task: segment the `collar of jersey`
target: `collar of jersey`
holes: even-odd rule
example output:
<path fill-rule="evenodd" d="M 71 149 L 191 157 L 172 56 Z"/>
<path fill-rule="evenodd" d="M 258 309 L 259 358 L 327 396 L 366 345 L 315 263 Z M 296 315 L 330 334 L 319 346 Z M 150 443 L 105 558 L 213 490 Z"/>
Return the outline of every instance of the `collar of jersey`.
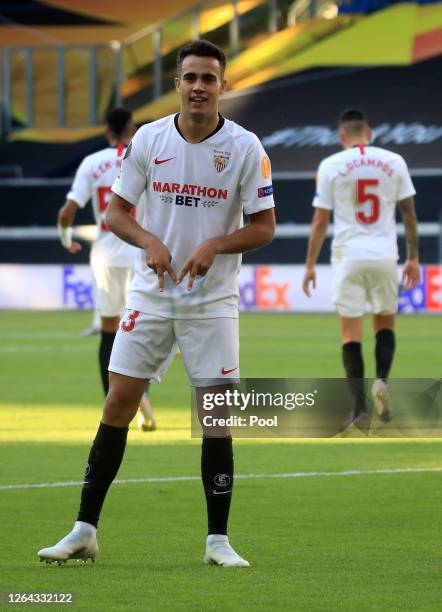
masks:
<path fill-rule="evenodd" d="M 205 141 L 209 139 L 219 131 L 220 131 L 223 126 L 225 122 L 225 118 L 219 113 L 218 112 L 219 119 L 218 123 L 215 129 L 207 136 L 196 144 L 198 144 Z M 189 142 L 187 140 L 182 133 L 179 127 L 178 122 L 179 114 L 181 113 L 176 113 L 174 117 L 174 122 L 176 129 L 181 137 L 187 142 Z"/>

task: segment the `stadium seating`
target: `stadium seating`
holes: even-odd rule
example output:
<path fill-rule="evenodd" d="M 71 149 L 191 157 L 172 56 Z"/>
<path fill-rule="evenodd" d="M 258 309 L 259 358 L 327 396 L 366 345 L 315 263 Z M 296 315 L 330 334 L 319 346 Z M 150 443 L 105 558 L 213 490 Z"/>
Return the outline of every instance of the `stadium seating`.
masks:
<path fill-rule="evenodd" d="M 246 35 L 247 44 L 241 53 L 230 61 L 227 76 L 230 88 L 236 90 L 262 84 L 274 79 L 318 67 L 359 65 L 406 65 L 442 53 L 442 6 L 438 4 L 421 5 L 410 3 L 394 5 L 365 17 L 358 15 L 343 15 L 333 19 L 312 19 L 282 29 L 274 34 L 265 34 L 265 26 Z M 144 2 L 134 2 L 129 24 L 117 22 L 124 17 L 120 6 L 113 6 L 105 16 L 100 2 L 76 2 L 69 0 L 52 0 L 46 4 L 66 10 L 76 11 L 92 19 L 110 19 L 112 24 L 87 26 L 48 25 L 24 29 L 23 36 L 28 45 L 49 38 L 72 43 L 77 32 L 77 43 L 110 41 L 113 37 L 127 42 L 122 54 L 124 78 L 121 90 L 124 101 L 134 112 L 137 122 L 149 121 L 177 109 L 176 95 L 170 89 L 174 72 L 175 49 L 192 37 L 192 22 L 190 12 L 164 28 L 162 42 L 164 96 L 151 102 L 153 77 L 152 39 L 140 32 Z M 85 50 L 72 50 L 66 56 L 65 68 L 66 84 L 66 128 L 56 128 L 56 114 L 55 53 L 35 51 L 34 77 L 36 96 L 34 127 L 14 132 L 9 139 L 38 139 L 57 142 L 77 140 L 99 134 L 102 128 L 87 128 L 88 118 L 88 59 Z M 97 65 L 97 113 L 101 117 L 114 96 L 112 51 L 110 47 L 97 47 L 99 55 Z M 202 35 L 209 31 L 212 38 L 223 32 L 233 16 L 231 5 L 224 0 L 217 0 L 201 15 L 200 26 Z M 25 99 L 24 57 L 14 53 L 13 69 L 14 93 L 12 103 L 15 118 L 23 124 L 26 118 Z M 256 14 L 262 20 L 264 14 L 259 13 L 261 0 L 240 0 L 238 10 L 245 20 Z M 176 12 L 176 6 L 172 3 L 149 14 L 163 17 Z M 7 35 L 1 43 L 11 42 L 12 32 L 17 31 L 1 25 Z M 395 37 L 399 28 L 402 33 L 401 37 Z M 71 127 L 81 127 L 73 133 Z"/>
<path fill-rule="evenodd" d="M 98 55 L 97 72 L 99 98 L 96 105 L 98 116 L 102 117 L 105 109 L 111 102 L 113 96 L 114 64 L 112 53 L 112 41 L 123 41 L 122 64 L 124 79 L 121 92 L 124 98 L 141 92 L 142 98 L 151 95 L 152 82 L 153 42 L 149 28 L 153 21 L 163 20 L 177 13 L 178 4 L 182 11 L 195 3 L 191 1 L 182 3 L 171 2 L 147 12 L 145 3 L 140 2 L 132 4 L 130 14 L 114 6 L 104 13 L 100 2 L 79 4 L 71 2 L 51 2 L 56 8 L 83 12 L 98 20 L 105 18 L 112 21 L 108 24 L 66 25 L 68 18 L 60 9 L 54 24 L 39 23 L 31 27 L 11 26 L 0 26 L 0 47 L 12 45 L 34 48 L 33 57 L 35 97 L 34 124 L 39 135 L 42 128 L 52 127 L 57 124 L 56 97 L 56 45 L 96 45 Z M 69 52 L 64 68 L 66 88 L 66 127 L 86 126 L 88 122 L 88 59 L 85 49 Z M 165 57 L 168 53 L 173 57 L 176 49 L 191 39 L 193 35 L 193 16 L 190 11 L 164 25 L 162 32 L 161 51 Z M 13 76 L 14 89 L 12 103 L 13 114 L 17 123 L 26 124 L 26 93 L 25 58 L 17 49 L 13 54 Z M 233 17 L 232 5 L 224 0 L 215 0 L 200 14 L 199 29 L 202 35 L 229 23 Z M 263 0 L 239 0 L 237 7 L 238 14 L 243 14 L 261 4 Z M 30 133 L 35 138 L 35 129 L 21 134 L 21 138 Z M 53 48 L 44 51 L 36 48 L 42 45 Z M 127 23 L 119 23 L 120 18 Z"/>
<path fill-rule="evenodd" d="M 65 105 L 64 109 L 66 126 L 70 128 L 87 125 L 89 97 L 88 82 L 88 53 L 84 50 L 72 49 L 66 52 L 64 66 L 66 78 L 65 83 Z M 56 78 L 57 64 L 57 57 L 53 52 L 45 50 L 35 50 L 34 55 L 33 69 L 34 75 L 34 110 L 37 126 L 41 129 L 49 128 L 56 124 L 57 110 L 57 83 Z M 113 69 L 112 58 L 107 48 L 98 51 L 99 70 L 97 70 L 97 98 L 96 103 L 99 116 L 103 116 L 112 94 L 113 86 Z M 24 57 L 20 54 L 13 54 L 12 77 L 14 82 L 13 99 L 14 116 L 20 121 L 26 124 L 26 83 L 22 76 L 24 72 Z"/>

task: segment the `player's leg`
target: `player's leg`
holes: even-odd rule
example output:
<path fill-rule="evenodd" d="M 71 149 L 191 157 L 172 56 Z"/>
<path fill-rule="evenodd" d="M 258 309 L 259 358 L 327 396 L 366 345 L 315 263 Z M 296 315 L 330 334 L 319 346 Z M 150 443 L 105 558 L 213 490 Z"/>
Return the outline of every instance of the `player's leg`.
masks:
<path fill-rule="evenodd" d="M 155 431 L 157 427 L 156 420 L 154 414 L 152 405 L 150 399 L 148 387 L 143 394 L 138 410 L 137 419 L 137 426 L 140 430 L 145 431 Z"/>
<path fill-rule="evenodd" d="M 110 371 L 110 389 L 106 400 L 101 424 L 88 461 L 89 471 L 83 489 L 78 520 L 96 525 L 107 490 L 115 477 L 122 460 L 126 443 L 128 427 L 136 413 L 144 391 L 151 377 L 159 381 L 157 371 L 168 356 L 173 339 L 172 323 L 167 320 L 155 320 L 136 311 L 127 311 L 122 321 L 121 327 L 116 337 L 109 367 Z M 97 438 L 100 442 L 97 447 Z"/>
<path fill-rule="evenodd" d="M 102 506 L 109 488 L 118 471 L 124 454 L 129 423 L 136 413 L 141 397 L 149 379 L 153 377 L 170 352 L 173 342 L 173 325 L 166 319 L 155 320 L 137 311 L 127 311 L 116 337 L 109 367 L 111 371 L 109 392 L 106 398 L 102 419 L 89 455 L 81 497 L 80 510 L 73 531 L 54 546 L 39 551 L 38 556 L 42 560 L 63 562 L 72 558 L 94 559 L 98 551 L 96 540 L 96 530 Z"/>
<path fill-rule="evenodd" d="M 94 262 L 93 269 L 96 285 L 96 292 L 97 304 L 100 311 L 101 319 L 101 325 L 99 351 L 99 362 L 101 378 L 105 397 L 109 390 L 109 377 L 108 368 L 113 345 L 121 316 L 125 306 L 127 280 L 131 274 L 131 268 L 105 266 Z"/>
<path fill-rule="evenodd" d="M 354 404 L 354 418 L 365 417 L 367 411 L 364 388 L 364 364 L 362 352 L 363 317 L 357 317 L 353 318 L 341 316 L 342 355 L 343 363 Z"/>
<path fill-rule="evenodd" d="M 120 320 L 120 316 L 112 317 L 101 316 L 100 319 L 101 323 L 100 336 L 99 351 L 98 351 L 101 380 L 105 397 L 106 397 L 109 391 L 109 373 L 108 368 L 113 345 Z"/>
<path fill-rule="evenodd" d="M 153 409 L 149 395 L 149 389 L 147 388 L 144 394 L 139 407 L 137 418 L 137 427 L 143 431 L 156 431 L 157 425 Z M 175 343 L 169 355 L 166 359 L 160 366 L 158 370 L 152 378 L 151 376 L 151 382 L 155 385 L 159 383 L 169 368 L 176 354 L 177 348 L 177 344 Z"/>
<path fill-rule="evenodd" d="M 396 263 L 391 261 L 373 262 L 373 268 L 369 300 L 373 308 L 373 328 L 375 336 L 375 347 L 376 377 L 372 389 L 373 400 L 379 417 L 383 422 L 387 422 L 391 419 L 392 405 L 387 386 L 388 377 L 392 366 L 396 346 L 395 333 L 395 323 L 397 304 L 398 281 Z"/>
<path fill-rule="evenodd" d="M 395 322 L 396 314 L 390 314 L 386 315 L 380 314 L 373 314 L 373 326 L 375 337 L 375 349 L 376 371 L 376 377 L 386 382 L 390 372 L 393 361 L 396 346 L 395 333 Z"/>
<path fill-rule="evenodd" d="M 123 457 L 126 441 L 128 426 L 135 415 L 148 381 L 152 378 L 158 379 L 156 372 L 169 354 L 173 338 L 172 324 L 166 319 L 156 320 L 137 311 L 127 310 L 115 340 L 110 363 L 110 388 L 105 404 L 102 421 L 97 436 L 100 443 L 98 447 L 96 438 L 90 456 L 89 471 L 83 490 L 78 520 L 96 525 L 105 494 L 117 472 Z M 91 459 L 94 463 L 95 468 L 90 464 Z"/>
<path fill-rule="evenodd" d="M 73 530 L 64 538 L 52 547 L 42 549 L 37 553 L 41 561 L 62 563 L 71 559 L 95 560 L 98 550 L 96 537 L 97 527 L 102 507 L 108 490 L 117 474 L 124 455 L 129 424 L 136 413 L 140 399 L 147 381 L 111 373 L 109 392 L 106 399 L 102 418 L 88 458 L 81 495 L 80 508 Z"/>
<path fill-rule="evenodd" d="M 81 497 L 80 509 L 77 520 L 97 527 L 98 522 L 104 500 L 108 490 L 117 473 L 122 461 L 125 449 L 129 424 L 135 415 L 143 392 L 147 382 L 146 379 L 130 377 L 110 372 L 110 387 L 103 411 L 102 419 L 89 455 Z"/>
<path fill-rule="evenodd" d="M 176 336 L 190 381 L 196 389 L 199 415 L 202 409 L 202 398 L 205 393 L 223 393 L 231 381 L 239 377 L 239 339 L 237 319 L 219 318 L 193 321 L 180 320 L 175 322 Z M 232 439 L 228 429 L 222 428 L 216 431 L 211 431 L 203 429 L 201 460 L 201 473 L 206 502 L 208 522 L 208 533 L 206 543 L 205 563 L 227 566 L 247 567 L 249 563 L 238 555 L 231 546 L 228 539 L 227 531 L 234 479 L 234 465 Z"/>
<path fill-rule="evenodd" d="M 363 328 L 363 319 L 366 297 L 363 275 L 363 262 L 343 262 L 333 265 L 333 300 L 340 318 L 342 345 L 342 358 L 345 371 L 353 401 L 354 413 L 349 422 L 357 420 L 357 424 L 365 426 L 368 417 L 364 389 L 364 364 L 362 350 Z"/>

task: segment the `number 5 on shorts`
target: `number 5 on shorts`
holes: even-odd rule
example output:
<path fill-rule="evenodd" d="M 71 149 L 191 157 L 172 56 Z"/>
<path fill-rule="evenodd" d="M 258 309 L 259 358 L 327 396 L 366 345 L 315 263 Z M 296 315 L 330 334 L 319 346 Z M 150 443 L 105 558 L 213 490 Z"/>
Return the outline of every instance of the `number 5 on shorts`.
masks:
<path fill-rule="evenodd" d="M 371 202 L 370 214 L 366 214 L 363 210 L 356 210 L 356 217 L 358 221 L 364 224 L 370 224 L 374 223 L 379 219 L 380 211 L 380 201 L 378 195 L 372 192 L 366 192 L 367 187 L 376 187 L 380 184 L 378 179 L 357 179 L 357 192 L 356 207 L 360 206 L 367 202 Z"/>

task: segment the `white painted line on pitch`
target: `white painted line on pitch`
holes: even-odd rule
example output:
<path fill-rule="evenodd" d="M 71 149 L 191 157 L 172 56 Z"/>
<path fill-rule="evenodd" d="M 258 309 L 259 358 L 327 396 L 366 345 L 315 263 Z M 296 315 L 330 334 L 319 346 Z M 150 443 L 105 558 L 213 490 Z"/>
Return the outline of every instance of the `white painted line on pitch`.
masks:
<path fill-rule="evenodd" d="M 91 344 L 75 345 L 61 345 L 57 344 L 49 345 L 35 344 L 37 345 L 28 345 L 6 346 L 0 346 L 0 353 L 10 353 L 35 352 L 51 352 L 55 351 L 60 352 L 78 352 L 96 350 L 95 346 Z"/>
<path fill-rule="evenodd" d="M 28 331 L 24 332 L 16 331 L 2 331 L 0 334 L 0 339 L 69 339 L 79 339 L 84 338 L 80 333 L 80 331 L 70 332 L 57 332 L 47 331 L 43 332 L 37 331 Z"/>
<path fill-rule="evenodd" d="M 422 468 L 389 468 L 373 470 L 350 470 L 335 472 L 319 472 L 315 471 L 309 472 L 276 473 L 239 474 L 235 475 L 235 479 L 246 480 L 272 478 L 297 478 L 345 476 L 376 475 L 385 475 L 398 474 L 442 472 L 442 467 L 424 467 Z M 152 477 L 136 479 L 118 479 L 114 480 L 113 484 L 167 483 L 194 481 L 200 481 L 201 476 L 173 476 L 171 477 Z M 84 483 L 81 481 L 66 481 L 64 482 L 43 483 L 35 484 L 20 484 L 0 485 L 0 490 L 33 489 L 56 488 L 80 486 Z"/>

